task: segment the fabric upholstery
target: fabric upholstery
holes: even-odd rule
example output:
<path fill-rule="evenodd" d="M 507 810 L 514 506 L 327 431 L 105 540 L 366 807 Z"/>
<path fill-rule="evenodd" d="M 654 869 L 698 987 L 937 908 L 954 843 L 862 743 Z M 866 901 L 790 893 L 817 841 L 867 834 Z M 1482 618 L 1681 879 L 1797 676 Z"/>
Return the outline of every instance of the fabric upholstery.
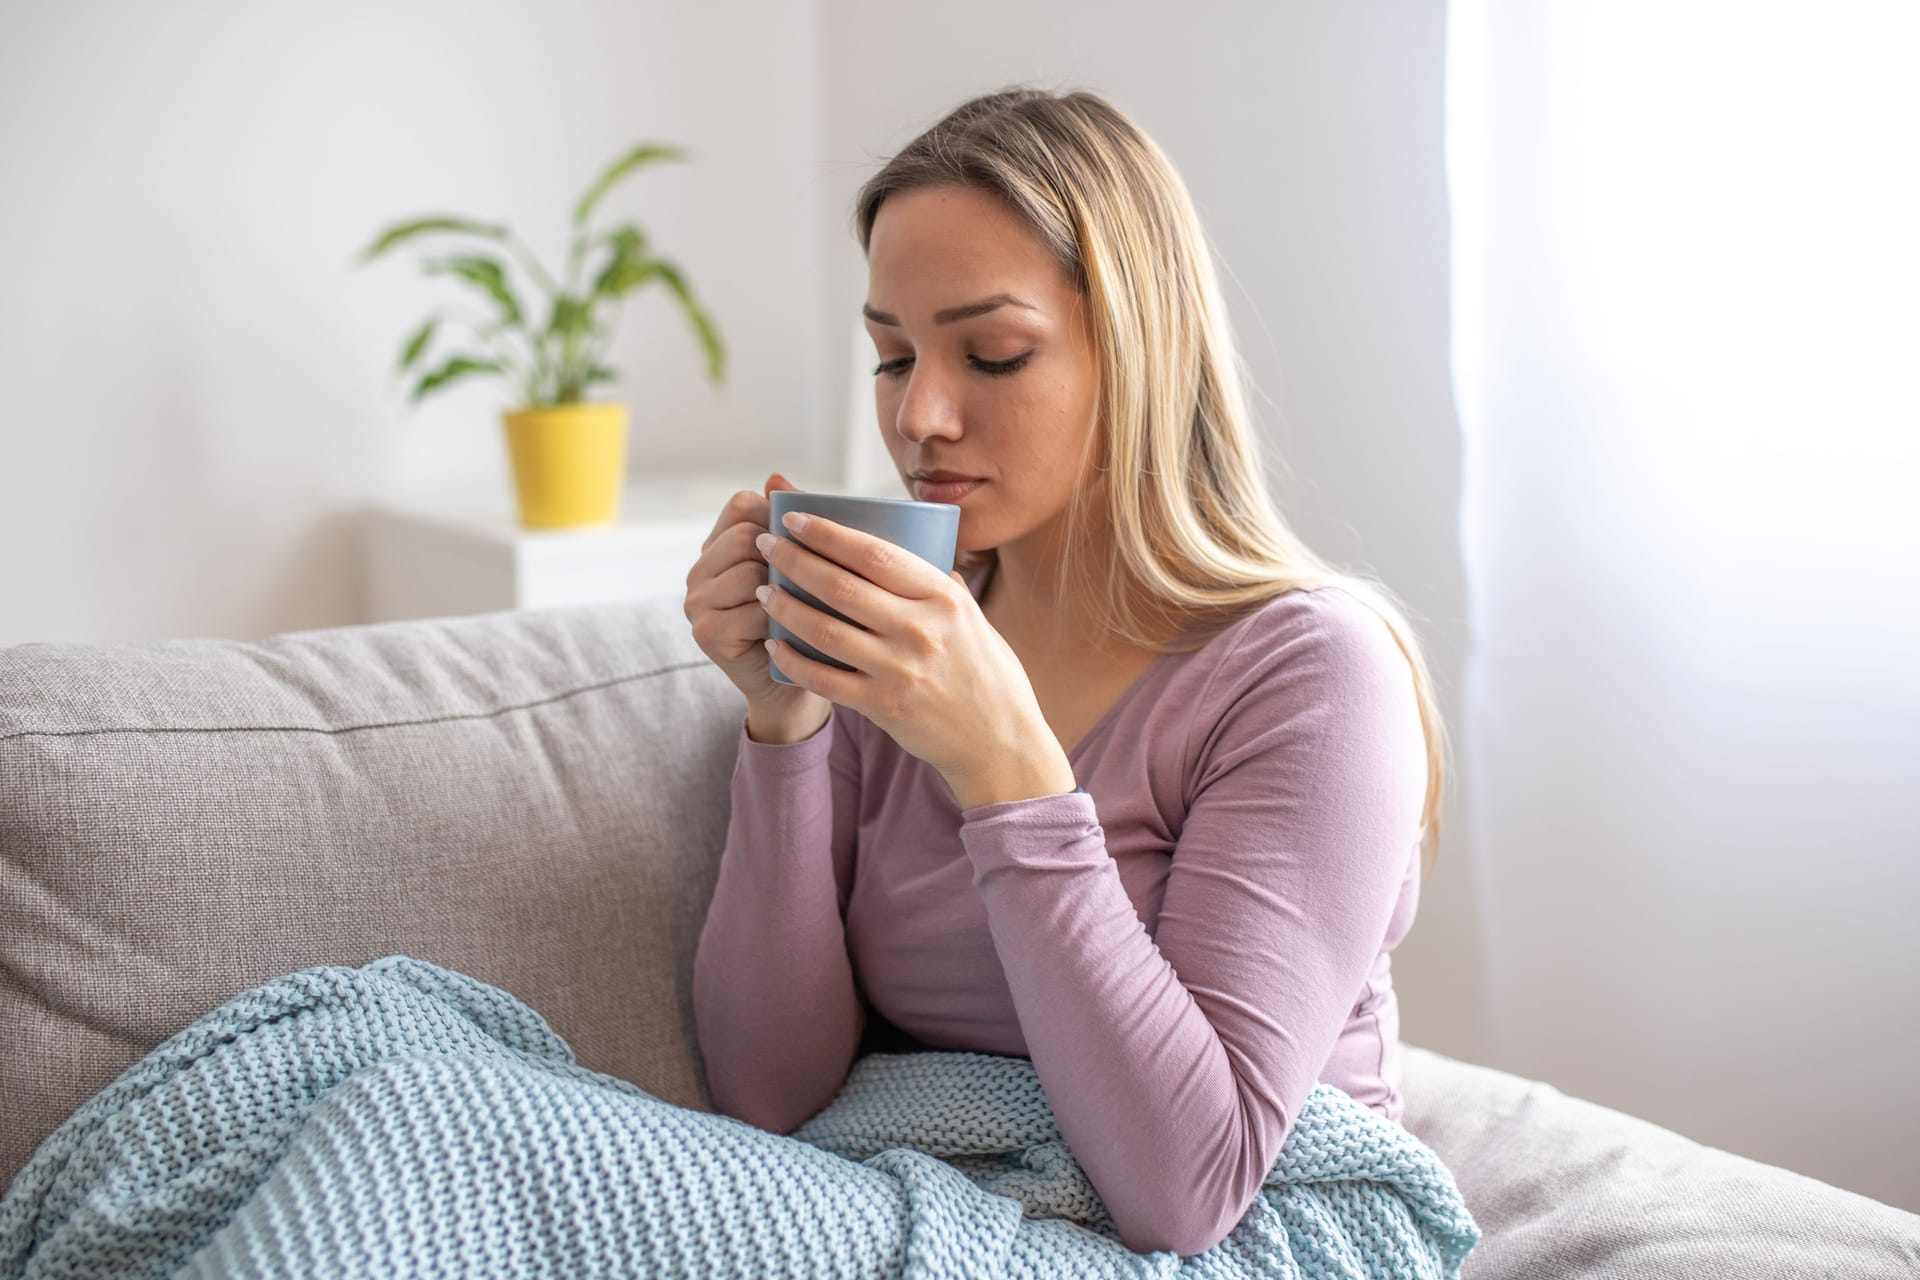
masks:
<path fill-rule="evenodd" d="M 27 644 L 0 649 L 0 1145 L 0 1184 L 10 1179 L 57 1122 L 163 1038 L 247 986 L 315 964 L 357 965 L 396 952 L 432 961 L 502 987 L 541 1011 L 590 1068 L 625 1078 L 677 1104 L 709 1110 L 689 1002 L 692 958 L 725 832 L 735 732 L 745 701 L 696 647 L 678 610 L 579 606 L 290 633 L 255 644 L 198 638 L 128 645 Z"/>
<path fill-rule="evenodd" d="M 1581 1280 L 1764 1280 L 1812 1277 L 1888 1280 L 1920 1278 L 1920 1216 L 1796 1173 L 1697 1143 L 1660 1126 L 1564 1093 L 1551 1085 L 1407 1045 L 1405 1124 L 1433 1148 L 1452 1173 L 1484 1236 L 1462 1266 L 1462 1280 L 1577 1277 Z"/>

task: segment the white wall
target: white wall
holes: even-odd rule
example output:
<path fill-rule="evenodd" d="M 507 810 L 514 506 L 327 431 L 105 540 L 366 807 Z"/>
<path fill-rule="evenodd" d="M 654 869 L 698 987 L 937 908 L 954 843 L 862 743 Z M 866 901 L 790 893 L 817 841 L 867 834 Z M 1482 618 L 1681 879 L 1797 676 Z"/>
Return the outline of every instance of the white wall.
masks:
<path fill-rule="evenodd" d="M 460 287 L 419 276 L 411 250 L 356 271 L 349 261 L 387 223 L 418 212 L 451 211 L 508 222 L 557 270 L 573 203 L 602 168 L 634 141 L 678 142 L 694 157 L 641 172 L 603 202 L 604 215 L 636 218 L 706 299 L 732 352 L 729 386 L 711 389 L 689 326 L 658 287 L 630 297 L 613 354 L 634 416 L 631 466 L 685 465 L 737 453 L 816 451 L 845 376 L 829 375 L 809 308 L 822 291 L 823 230 L 818 221 L 819 81 L 812 7 L 770 3 L 754 12 L 752 40 L 720 8 L 666 3 L 359 3 L 316 8 L 195 0 L 153 6 L 91 1 L 0 10 L 0 282 L 0 386 L 0 640 L 113 641 L 190 635 L 247 638 L 361 618 L 356 508 L 373 493 L 432 485 L 476 485 L 510 509 L 511 489 L 499 416 L 513 392 L 499 380 L 452 388 L 411 411 L 390 373 L 405 333 Z"/>

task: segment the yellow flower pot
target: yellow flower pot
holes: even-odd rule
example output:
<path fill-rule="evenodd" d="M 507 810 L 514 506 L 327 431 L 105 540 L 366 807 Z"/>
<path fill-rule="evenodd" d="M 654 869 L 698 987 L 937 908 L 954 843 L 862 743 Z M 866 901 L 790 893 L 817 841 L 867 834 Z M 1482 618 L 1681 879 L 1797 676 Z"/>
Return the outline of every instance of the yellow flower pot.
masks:
<path fill-rule="evenodd" d="M 578 402 L 510 411 L 503 415 L 522 528 L 550 529 L 611 525 L 617 522 L 624 477 L 628 411 L 623 403 Z"/>

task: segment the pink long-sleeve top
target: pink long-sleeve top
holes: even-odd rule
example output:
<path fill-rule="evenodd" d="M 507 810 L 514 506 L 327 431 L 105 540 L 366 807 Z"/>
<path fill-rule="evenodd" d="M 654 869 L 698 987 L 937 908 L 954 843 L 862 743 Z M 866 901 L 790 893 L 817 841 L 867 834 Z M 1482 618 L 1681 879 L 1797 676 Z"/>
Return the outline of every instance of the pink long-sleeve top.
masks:
<path fill-rule="evenodd" d="M 1080 790 L 960 809 L 944 778 L 859 714 L 839 705 L 816 734 L 794 744 L 755 743 L 741 726 L 728 835 L 696 957 L 693 989 L 698 1040 L 716 1107 L 766 1130 L 789 1133 L 833 1098 L 859 1054 L 874 1049 L 962 1049 L 1031 1058 L 1065 1140 L 1131 1250 L 1198 1254 L 1223 1239 L 1249 1208 L 1315 1081 L 1328 1081 L 1394 1121 L 1403 1114 L 1397 1008 L 1388 961 L 1416 913 L 1427 752 L 1410 669 L 1383 621 L 1349 592 L 1329 586 L 1287 592 L 1219 630 L 1191 653 L 1162 652 L 1068 753 Z M 994 563 L 962 573 L 977 600 Z"/>

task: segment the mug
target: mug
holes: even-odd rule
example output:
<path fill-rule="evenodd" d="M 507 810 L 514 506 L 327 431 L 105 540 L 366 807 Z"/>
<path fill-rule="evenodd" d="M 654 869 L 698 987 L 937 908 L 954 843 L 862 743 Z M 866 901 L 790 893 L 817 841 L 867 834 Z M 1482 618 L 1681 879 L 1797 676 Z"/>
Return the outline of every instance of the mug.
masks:
<path fill-rule="evenodd" d="M 954 568 L 960 507 L 954 504 L 775 489 L 770 494 L 770 533 L 806 545 L 782 523 L 786 513 L 796 511 L 819 516 L 892 542 L 928 561 L 946 575 Z M 847 671 L 856 669 L 815 649 L 769 616 L 769 635 L 791 645 L 804 656 Z M 769 563 L 769 581 L 811 606 L 862 630 L 866 629 L 795 585 L 776 567 Z M 770 660 L 769 673 L 773 680 L 788 685 L 796 684 Z"/>

